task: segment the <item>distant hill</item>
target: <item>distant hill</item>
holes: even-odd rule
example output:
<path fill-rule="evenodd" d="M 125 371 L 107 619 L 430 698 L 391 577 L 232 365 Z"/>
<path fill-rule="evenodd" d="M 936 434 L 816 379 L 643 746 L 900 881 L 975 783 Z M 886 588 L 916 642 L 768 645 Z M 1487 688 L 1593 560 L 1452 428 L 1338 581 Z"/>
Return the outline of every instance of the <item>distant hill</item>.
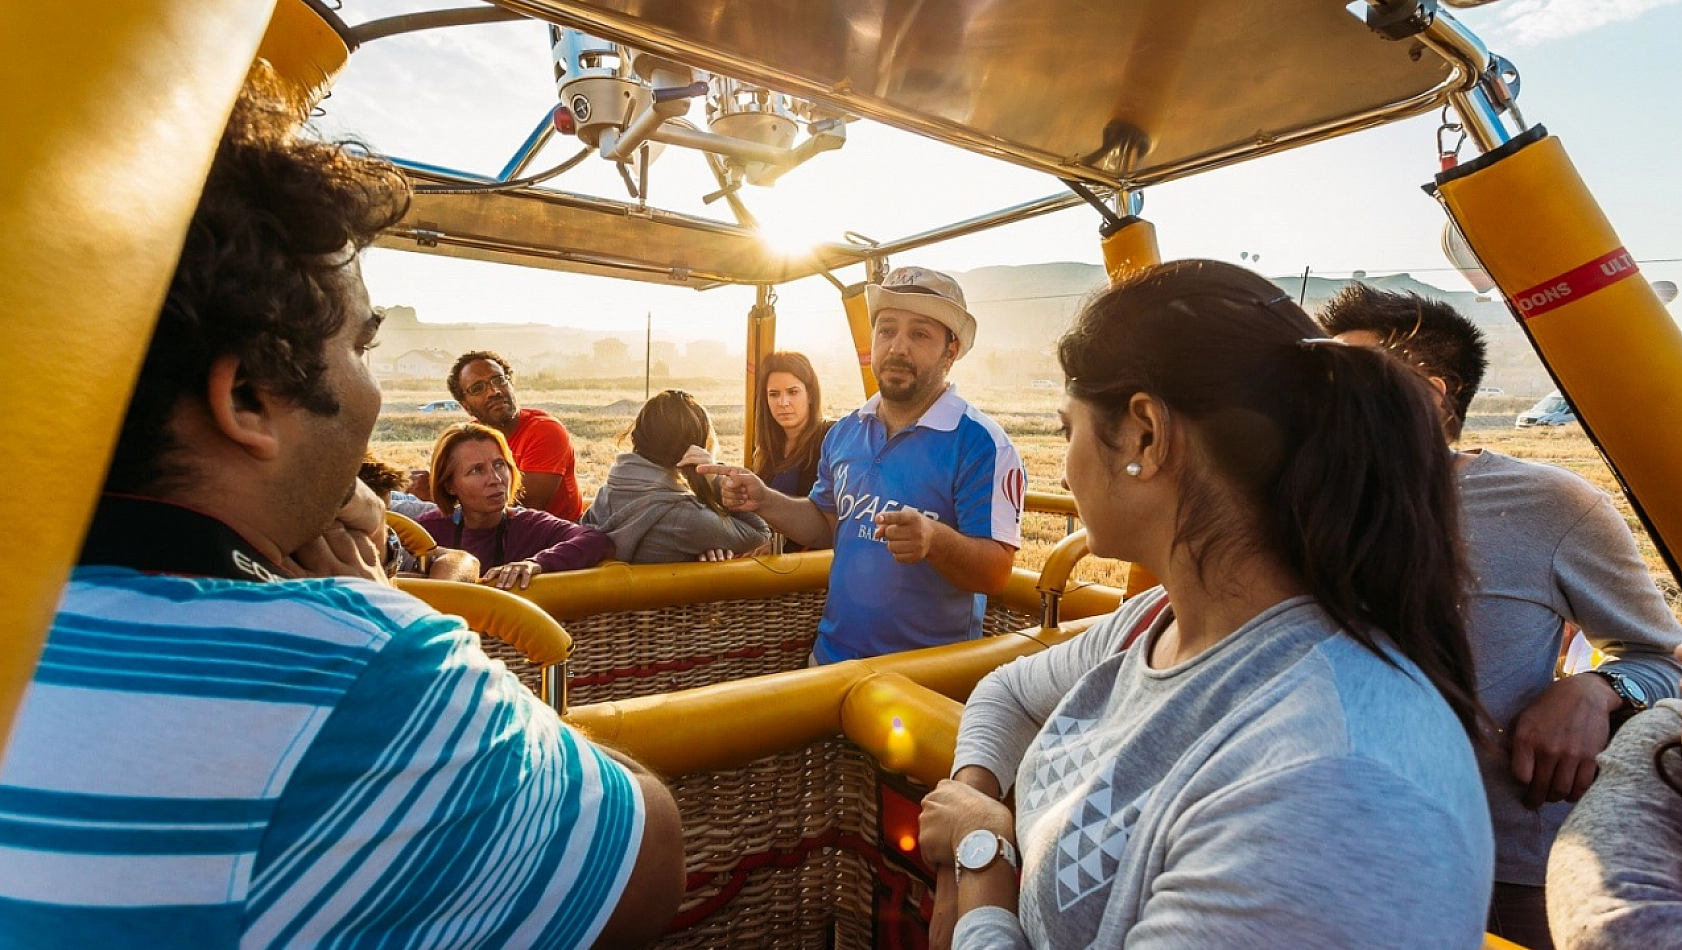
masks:
<path fill-rule="evenodd" d="M 1105 288 L 1105 275 L 1102 266 L 1066 262 L 1045 264 L 983 267 L 956 274 L 979 321 L 976 350 L 985 363 L 990 349 L 1012 354 L 1010 359 L 991 361 L 1019 366 L 1038 377 L 1054 371 L 1049 359 L 1051 346 L 1086 297 Z M 1406 274 L 1369 275 L 1358 272 L 1360 282 L 1391 292 L 1409 292 L 1448 303 L 1477 323 L 1489 339 L 1490 367 L 1484 385 L 1501 388 L 1514 395 L 1541 395 L 1555 387 L 1500 297 L 1489 298 L 1467 291 L 1447 291 Z M 1271 281 L 1294 299 L 1300 299 L 1311 314 L 1354 279 L 1308 276 L 1305 287 L 1301 274 L 1270 277 Z M 1039 358 L 1023 363 L 1030 353 Z"/>
<path fill-rule="evenodd" d="M 1028 265 L 987 266 L 956 273 L 979 324 L 975 353 L 958 365 L 953 375 L 961 383 L 1014 385 L 1058 378 L 1053 347 L 1083 301 L 1107 285 L 1102 266 L 1063 262 Z M 640 341 L 628 352 L 602 350 L 603 340 L 619 338 L 615 333 L 533 324 L 432 324 L 419 321 L 413 308 L 387 307 L 382 352 L 394 365 L 376 372 L 385 377 L 399 376 L 395 364 L 406 352 L 438 348 L 448 355 L 486 347 L 504 353 L 525 373 L 546 372 L 575 377 L 640 375 L 643 366 Z M 1555 388 L 1502 301 L 1464 291 L 1446 291 L 1406 274 L 1368 275 L 1357 272 L 1361 281 L 1384 290 L 1410 292 L 1445 301 L 1475 321 L 1489 338 L 1491 361 L 1485 383 L 1514 395 L 1540 396 Z M 655 340 L 656 375 L 733 376 L 740 370 L 740 341 L 694 341 L 682 348 Z M 1351 280 L 1313 276 L 1288 275 L 1269 278 L 1294 299 L 1300 297 L 1311 314 Z M 822 373 L 851 375 L 852 355 L 848 353 L 812 354 Z"/>

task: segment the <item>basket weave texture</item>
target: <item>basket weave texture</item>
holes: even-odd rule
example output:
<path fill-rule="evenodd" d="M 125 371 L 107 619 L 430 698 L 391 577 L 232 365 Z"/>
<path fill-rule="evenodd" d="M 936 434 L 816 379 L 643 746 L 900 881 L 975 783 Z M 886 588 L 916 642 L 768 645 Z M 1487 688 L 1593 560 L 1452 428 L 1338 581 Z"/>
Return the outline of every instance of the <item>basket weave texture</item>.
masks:
<path fill-rule="evenodd" d="M 576 706 L 693 688 L 737 679 L 803 668 L 810 652 L 826 594 L 822 591 L 807 591 L 763 599 L 722 601 L 649 610 L 603 613 L 566 622 L 574 643 L 568 704 Z M 534 693 L 539 691 L 540 670 L 503 641 L 482 636 L 485 653 L 507 665 Z M 1039 618 L 990 603 L 983 620 L 984 632 L 989 636 L 1037 625 Z"/>
<path fill-rule="evenodd" d="M 838 736 L 791 752 L 762 758 L 744 768 L 686 775 L 671 782 L 683 819 L 688 882 L 678 919 L 685 926 L 656 945 L 664 950 L 743 947 L 800 950 L 869 950 L 877 940 L 874 901 L 884 879 L 880 842 L 877 768 L 872 758 Z M 577 706 L 803 668 L 822 612 L 824 591 L 597 615 L 566 623 L 575 645 L 570 701 Z M 1037 625 L 1037 617 L 989 604 L 983 630 L 990 636 Z M 485 638 L 486 652 L 503 661 L 535 690 L 538 670 L 503 643 Z M 902 876 L 902 911 L 909 915 L 930 897 L 924 882 Z"/>
<path fill-rule="evenodd" d="M 671 784 L 684 819 L 688 885 L 678 918 L 690 925 L 656 944 L 663 950 L 697 950 L 730 947 L 866 950 L 873 945 L 873 898 L 878 872 L 872 856 L 878 825 L 877 774 L 874 762 L 845 739 L 834 739 L 757 761 L 742 769 L 688 775 Z"/>

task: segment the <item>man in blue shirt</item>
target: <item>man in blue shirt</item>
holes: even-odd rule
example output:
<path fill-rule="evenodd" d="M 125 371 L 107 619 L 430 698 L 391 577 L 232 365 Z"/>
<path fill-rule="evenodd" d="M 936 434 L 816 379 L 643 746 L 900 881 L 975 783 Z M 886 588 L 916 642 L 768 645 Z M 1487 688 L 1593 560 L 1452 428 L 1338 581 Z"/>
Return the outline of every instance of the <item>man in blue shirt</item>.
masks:
<path fill-rule="evenodd" d="M 835 546 L 829 593 L 813 653 L 815 662 L 827 663 L 978 638 L 986 595 L 1003 590 L 1020 540 L 1020 517 L 1027 483 L 1019 455 L 1000 426 L 961 398 L 947 379 L 951 366 L 973 346 L 976 322 L 966 308 L 962 290 L 950 276 L 922 267 L 897 268 L 865 292 L 872 325 L 872 364 L 880 392 L 834 426 L 825 438 L 817 482 L 807 498 L 792 498 L 770 489 L 750 471 L 734 466 L 702 465 L 701 472 L 722 475 L 725 504 L 757 513 L 791 540 L 807 547 Z"/>

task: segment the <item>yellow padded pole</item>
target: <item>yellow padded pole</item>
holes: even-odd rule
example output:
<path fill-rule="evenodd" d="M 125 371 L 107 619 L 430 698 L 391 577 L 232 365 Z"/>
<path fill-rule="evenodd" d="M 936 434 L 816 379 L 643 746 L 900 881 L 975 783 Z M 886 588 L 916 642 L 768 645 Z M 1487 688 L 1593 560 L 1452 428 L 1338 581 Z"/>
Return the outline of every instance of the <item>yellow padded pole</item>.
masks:
<path fill-rule="evenodd" d="M 1130 216 L 1123 219 L 1119 227 L 1107 228 L 1102 238 L 1102 248 L 1107 275 L 1112 286 L 1129 276 L 1161 262 L 1154 224 L 1141 218 Z M 1134 563 L 1129 566 L 1124 596 L 1129 597 L 1158 585 L 1160 581 L 1141 565 Z"/>
<path fill-rule="evenodd" d="M 1505 295 L 1512 310 L 1627 492 L 1675 574 L 1677 563 L 1672 552 L 1682 538 L 1682 441 L 1674 436 L 1682 427 L 1682 331 L 1668 314 L 1584 184 L 1559 141 L 1538 129 L 1468 167 L 1439 176 L 1438 196 L 1464 234 L 1471 249 Z"/>
<path fill-rule="evenodd" d="M 270 17 L 271 3 L 263 0 L 157 0 L 147 3 L 89 4 L 8 3 L 0 17 L 0 89 L 0 122 L 8 145 L 0 151 L 0 348 L 8 357 L 7 371 L 0 375 L 0 440 L 43 477 L 27 504 L 13 506 L 11 535 L 25 542 L 0 550 L 0 569 L 7 591 L 0 607 L 0 741 L 8 732 L 93 509 L 123 413 L 216 143 Z"/>
<path fill-rule="evenodd" d="M 766 410 L 765 396 L 758 378 L 759 368 L 775 349 L 776 314 L 769 288 L 763 286 L 758 289 L 756 304 L 749 313 L 746 346 L 743 452 L 743 464 L 751 467 L 756 444 L 756 421 Z"/>
<path fill-rule="evenodd" d="M 871 363 L 872 336 L 865 294 L 865 282 L 848 286 L 842 293 L 842 300 L 858 360 L 861 378 L 866 400 L 877 393 L 878 386 Z"/>
<path fill-rule="evenodd" d="M 294 84 L 307 103 L 318 103 L 348 60 L 349 50 L 343 39 L 302 0 L 279 0 L 256 56 L 269 62 L 278 74 Z"/>
<path fill-rule="evenodd" d="M 980 640 L 720 683 L 678 692 L 651 695 L 572 708 L 564 718 L 596 740 L 627 753 L 662 776 L 672 777 L 739 766 L 844 732 L 844 706 L 859 684 L 883 674 L 896 674 L 878 684 L 910 684 L 961 701 L 985 674 L 1010 660 L 1063 642 L 1097 621 L 1088 619 L 1065 624 L 1059 629 L 986 637 Z M 932 743 L 915 744 L 896 762 L 910 775 L 927 774 L 943 752 Z M 897 687 L 885 692 L 875 687 L 853 699 L 854 726 L 871 720 L 857 718 L 904 690 Z M 951 707 L 926 696 L 915 700 L 916 708 L 932 715 Z M 951 749 L 943 750 L 949 769 Z M 876 733 L 865 730 L 866 743 Z"/>
<path fill-rule="evenodd" d="M 1102 251 L 1109 282 L 1114 285 L 1129 275 L 1161 262 L 1154 224 L 1146 220 L 1132 216 L 1122 219 L 1122 224 L 1102 236 Z"/>

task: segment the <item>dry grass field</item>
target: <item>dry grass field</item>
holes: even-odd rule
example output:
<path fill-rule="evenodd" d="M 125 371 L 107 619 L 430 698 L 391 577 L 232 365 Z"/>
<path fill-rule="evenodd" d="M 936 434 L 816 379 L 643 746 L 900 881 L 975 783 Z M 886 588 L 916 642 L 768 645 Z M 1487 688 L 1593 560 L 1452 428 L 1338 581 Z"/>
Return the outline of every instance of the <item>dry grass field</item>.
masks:
<path fill-rule="evenodd" d="M 1682 603 L 1675 584 L 1595 448 L 1577 425 L 1543 429 L 1515 430 L 1511 420 L 1534 400 L 1514 397 L 1481 397 L 1473 405 L 1462 447 L 1480 447 L 1568 468 L 1609 492 L 1635 533 L 1648 567 L 1674 607 Z M 521 404 L 555 412 L 571 432 L 577 453 L 580 488 L 587 499 L 599 488 L 615 455 L 623 449 L 619 441 L 644 399 L 642 379 L 592 380 L 589 388 L 561 385 L 559 381 L 536 378 L 520 381 Z M 1032 490 L 1059 491 L 1063 450 L 1055 416 L 1059 391 L 1025 387 L 964 388 L 964 395 L 996 418 L 1012 436 L 1024 458 Z M 385 460 L 405 468 L 426 467 L 433 438 L 446 425 L 466 418 L 458 413 L 418 413 L 419 404 L 444 397 L 439 387 L 389 387 L 385 393 L 385 407 L 374 435 L 375 451 Z M 743 388 L 737 380 L 685 379 L 664 381 L 660 387 L 686 388 L 711 409 L 720 444 L 717 455 L 724 460 L 741 461 Z M 1062 516 L 1029 513 L 1024 524 L 1025 542 L 1017 563 L 1037 569 L 1068 527 Z M 1075 571 L 1078 579 L 1118 585 L 1124 580 L 1124 565 L 1089 558 Z M 825 409 L 832 418 L 844 414 L 851 405 L 830 405 Z"/>

